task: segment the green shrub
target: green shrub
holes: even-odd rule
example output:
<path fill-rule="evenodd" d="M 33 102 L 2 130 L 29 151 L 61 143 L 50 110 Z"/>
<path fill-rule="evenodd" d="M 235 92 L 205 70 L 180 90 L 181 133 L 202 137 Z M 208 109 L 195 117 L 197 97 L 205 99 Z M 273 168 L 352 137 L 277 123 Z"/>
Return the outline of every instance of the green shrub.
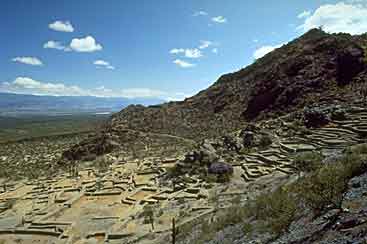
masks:
<path fill-rule="evenodd" d="M 223 173 L 225 174 L 221 174 L 217 176 L 217 182 L 220 183 L 226 183 L 230 182 L 232 174 L 230 173 Z"/>
<path fill-rule="evenodd" d="M 296 188 L 299 195 L 306 203 L 314 209 L 320 210 L 328 205 L 332 204 L 338 207 L 341 201 L 342 195 L 346 188 L 348 182 L 352 177 L 365 171 L 365 165 L 362 157 L 359 154 L 353 153 L 345 155 L 335 163 L 325 165 L 314 173 L 303 178 L 296 184 Z"/>
<path fill-rule="evenodd" d="M 169 178 L 172 178 L 180 176 L 182 174 L 180 169 L 176 164 L 175 166 L 166 168 L 166 171 Z"/>
<path fill-rule="evenodd" d="M 109 167 L 112 163 L 106 156 L 102 156 L 98 157 L 95 161 L 95 166 L 99 172 L 104 173 L 102 172 L 107 172 Z"/>
<path fill-rule="evenodd" d="M 249 223 L 244 223 L 243 228 L 244 234 L 248 235 L 252 233 L 253 231 L 253 225 Z"/>
<path fill-rule="evenodd" d="M 324 168 L 320 169 L 320 171 L 315 174 L 311 176 L 306 178 L 299 182 L 298 192 L 299 192 L 302 199 L 305 200 L 306 204 L 315 209 L 321 209 L 330 204 L 338 205 L 339 200 L 340 202 L 341 193 L 343 192 L 345 184 L 336 165 L 329 165 Z"/>
<path fill-rule="evenodd" d="M 265 148 L 271 145 L 272 143 L 272 138 L 267 134 L 265 134 L 260 137 L 259 146 L 261 148 Z"/>
<path fill-rule="evenodd" d="M 301 172 L 311 172 L 316 170 L 322 167 L 322 163 L 323 157 L 320 152 L 306 152 L 304 153 L 298 154 L 294 160 L 294 165 L 297 170 Z"/>
<path fill-rule="evenodd" d="M 151 224 L 152 229 L 154 230 L 154 219 L 155 221 L 154 207 L 150 205 L 145 205 L 147 206 L 144 206 L 143 210 L 142 215 L 144 218 L 143 223 L 146 224 Z"/>
<path fill-rule="evenodd" d="M 201 178 L 206 181 L 204 182 L 211 183 L 216 183 L 218 182 L 218 178 L 217 175 L 211 174 L 207 174 Z"/>
<path fill-rule="evenodd" d="M 354 146 L 350 148 L 347 151 L 346 149 L 346 154 L 352 154 L 361 155 L 359 156 L 367 154 L 367 144 L 360 144 L 355 146 Z"/>
<path fill-rule="evenodd" d="M 273 192 L 264 194 L 257 197 L 252 206 L 253 212 L 257 219 L 264 221 L 265 226 L 269 228 L 272 232 L 278 234 L 287 227 L 288 227 L 293 219 L 295 212 L 297 208 L 297 203 L 294 196 L 292 194 L 287 188 L 279 188 Z"/>

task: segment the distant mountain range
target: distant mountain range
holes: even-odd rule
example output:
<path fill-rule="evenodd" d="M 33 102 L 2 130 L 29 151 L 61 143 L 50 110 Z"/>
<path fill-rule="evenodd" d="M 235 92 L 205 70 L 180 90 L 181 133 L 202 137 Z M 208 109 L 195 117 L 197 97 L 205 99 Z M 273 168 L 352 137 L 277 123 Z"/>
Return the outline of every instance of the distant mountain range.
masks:
<path fill-rule="evenodd" d="M 0 115 L 4 116 L 9 115 L 13 116 L 31 114 L 53 115 L 64 114 L 87 113 L 107 113 L 116 112 L 131 104 L 152 105 L 164 102 L 163 100 L 152 98 L 139 98 L 134 99 L 126 98 L 110 98 L 86 96 L 45 96 L 29 95 L 9 93 L 0 93 Z"/>

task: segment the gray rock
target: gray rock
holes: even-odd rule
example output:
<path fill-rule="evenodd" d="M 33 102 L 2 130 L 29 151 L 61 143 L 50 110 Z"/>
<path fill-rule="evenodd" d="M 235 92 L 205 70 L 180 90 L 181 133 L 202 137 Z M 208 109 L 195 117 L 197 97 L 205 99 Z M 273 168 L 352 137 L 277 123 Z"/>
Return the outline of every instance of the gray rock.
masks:
<path fill-rule="evenodd" d="M 233 172 L 233 167 L 230 165 L 225 163 L 217 162 L 218 163 L 213 163 L 209 166 L 208 171 L 211 174 L 220 174 L 218 175 L 227 174 L 232 174 Z"/>

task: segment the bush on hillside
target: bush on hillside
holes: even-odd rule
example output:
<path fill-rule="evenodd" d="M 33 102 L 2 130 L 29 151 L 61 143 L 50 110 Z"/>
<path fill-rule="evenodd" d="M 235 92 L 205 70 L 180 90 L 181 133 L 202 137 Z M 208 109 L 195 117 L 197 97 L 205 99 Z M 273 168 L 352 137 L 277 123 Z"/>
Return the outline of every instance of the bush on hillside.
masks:
<path fill-rule="evenodd" d="M 301 153 L 296 156 L 293 163 L 296 169 L 301 172 L 311 172 L 316 170 L 322 167 L 322 163 L 323 157 L 320 152 L 304 152 L 306 153 Z"/>

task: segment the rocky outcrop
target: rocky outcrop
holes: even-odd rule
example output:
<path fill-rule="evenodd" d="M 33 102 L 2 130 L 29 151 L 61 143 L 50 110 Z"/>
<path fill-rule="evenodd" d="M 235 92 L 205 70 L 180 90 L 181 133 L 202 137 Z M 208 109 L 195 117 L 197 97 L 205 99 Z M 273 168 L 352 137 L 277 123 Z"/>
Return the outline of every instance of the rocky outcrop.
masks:
<path fill-rule="evenodd" d="M 109 153 L 115 149 L 119 148 L 120 144 L 109 134 L 104 134 L 98 137 L 92 137 L 87 139 L 76 145 L 72 149 L 68 150 L 63 153 L 63 158 L 70 160 L 94 160 L 97 156 Z"/>
<path fill-rule="evenodd" d="M 367 173 L 353 178 L 348 182 L 348 188 L 343 197 L 341 209 L 331 209 L 320 216 L 315 218 L 305 216 L 294 222 L 293 222 L 288 231 L 275 241 L 271 242 L 275 244 L 286 243 L 292 243 L 296 244 L 307 243 L 318 243 L 322 244 L 333 243 L 339 244 L 346 243 L 365 243 L 367 239 Z"/>

